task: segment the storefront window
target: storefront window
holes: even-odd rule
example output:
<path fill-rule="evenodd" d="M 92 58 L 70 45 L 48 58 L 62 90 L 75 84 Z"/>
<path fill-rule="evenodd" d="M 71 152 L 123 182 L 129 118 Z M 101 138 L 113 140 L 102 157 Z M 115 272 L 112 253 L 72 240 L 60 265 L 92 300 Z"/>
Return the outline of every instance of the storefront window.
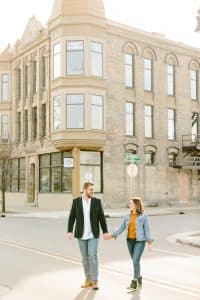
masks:
<path fill-rule="evenodd" d="M 43 168 L 41 169 L 40 170 L 40 192 L 49 192 L 50 190 L 50 169 L 48 168 Z"/>
<path fill-rule="evenodd" d="M 72 190 L 72 168 L 65 168 L 64 165 L 64 158 L 68 157 L 72 157 L 72 156 L 71 152 L 66 152 L 62 153 L 54 153 L 42 155 L 40 157 L 40 166 L 39 170 L 40 174 L 40 192 L 71 192 Z"/>
<path fill-rule="evenodd" d="M 61 178 L 61 167 L 55 167 L 51 169 L 53 170 L 52 171 L 51 182 L 52 192 L 61 192 L 61 187 L 62 183 Z"/>
<path fill-rule="evenodd" d="M 80 185 L 82 189 L 83 182 L 89 180 L 95 183 L 95 192 L 102 192 L 102 157 L 101 152 L 85 151 L 81 151 L 80 154 Z"/>
<path fill-rule="evenodd" d="M 25 190 L 26 169 L 25 162 L 25 158 L 17 158 L 19 159 L 14 159 L 11 161 L 10 178 L 10 191 L 17 192 L 24 192 Z"/>
<path fill-rule="evenodd" d="M 26 170 L 25 163 L 25 158 L 20 158 L 19 161 L 19 191 L 24 192 L 25 190 L 25 181 L 26 175 L 25 168 Z"/>

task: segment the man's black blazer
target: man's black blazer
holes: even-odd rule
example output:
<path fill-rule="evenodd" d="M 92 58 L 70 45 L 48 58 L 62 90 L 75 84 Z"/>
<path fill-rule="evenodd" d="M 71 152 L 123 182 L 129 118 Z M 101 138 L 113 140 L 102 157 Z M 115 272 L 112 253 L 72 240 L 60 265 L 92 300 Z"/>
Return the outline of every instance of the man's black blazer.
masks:
<path fill-rule="evenodd" d="M 73 228 L 76 220 L 75 231 L 74 236 L 77 238 L 82 238 L 84 231 L 84 220 L 83 209 L 82 198 L 80 195 L 80 197 L 73 199 L 73 201 L 68 221 L 68 232 L 73 232 Z M 106 222 L 101 202 L 101 200 L 94 197 L 92 199 L 91 197 L 90 215 L 91 227 L 94 238 L 98 238 L 99 236 L 99 223 L 100 223 L 103 233 L 107 233 L 108 231 Z"/>

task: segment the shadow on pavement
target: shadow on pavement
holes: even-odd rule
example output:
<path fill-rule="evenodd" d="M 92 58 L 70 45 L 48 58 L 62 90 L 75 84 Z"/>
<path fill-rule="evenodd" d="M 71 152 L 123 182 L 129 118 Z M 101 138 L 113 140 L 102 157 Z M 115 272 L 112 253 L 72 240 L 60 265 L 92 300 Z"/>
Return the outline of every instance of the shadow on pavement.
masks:
<path fill-rule="evenodd" d="M 96 293 L 97 292 L 91 289 L 85 289 L 81 291 L 73 300 L 84 300 L 82 299 L 87 300 L 93 300 L 95 297 Z"/>
<path fill-rule="evenodd" d="M 141 299 L 140 295 L 140 291 L 142 290 L 139 289 L 135 291 L 130 291 L 126 294 L 131 295 L 131 298 L 128 300 L 140 300 Z"/>

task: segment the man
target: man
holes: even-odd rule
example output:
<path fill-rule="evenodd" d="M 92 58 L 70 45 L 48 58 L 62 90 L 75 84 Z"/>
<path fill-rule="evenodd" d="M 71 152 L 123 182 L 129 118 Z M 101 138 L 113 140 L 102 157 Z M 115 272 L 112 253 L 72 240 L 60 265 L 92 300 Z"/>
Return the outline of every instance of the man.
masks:
<path fill-rule="evenodd" d="M 86 279 L 84 284 L 81 286 L 82 288 L 91 287 L 95 290 L 99 290 L 98 283 L 98 262 L 97 253 L 99 238 L 99 224 L 100 224 L 104 235 L 104 239 L 109 239 L 109 236 L 106 222 L 101 202 L 101 200 L 94 197 L 94 183 L 88 181 L 83 184 L 83 195 L 73 200 L 68 222 L 68 231 L 67 235 L 68 239 L 73 239 L 73 227 L 76 220 L 75 233 L 74 237 L 78 239 L 78 241 L 81 254 L 83 266 Z"/>

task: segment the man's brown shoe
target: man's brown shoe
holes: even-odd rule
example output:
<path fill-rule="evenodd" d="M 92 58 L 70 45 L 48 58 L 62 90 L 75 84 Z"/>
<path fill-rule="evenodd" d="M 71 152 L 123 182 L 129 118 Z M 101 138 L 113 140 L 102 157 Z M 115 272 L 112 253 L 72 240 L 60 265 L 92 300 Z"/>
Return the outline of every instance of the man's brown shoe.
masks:
<path fill-rule="evenodd" d="M 81 284 L 81 288 L 87 288 L 92 286 L 93 284 L 94 283 L 90 280 L 88 278 L 82 286 Z"/>
<path fill-rule="evenodd" d="M 98 290 L 99 289 L 98 282 L 97 281 L 93 281 L 92 284 L 92 289 L 94 290 Z"/>

